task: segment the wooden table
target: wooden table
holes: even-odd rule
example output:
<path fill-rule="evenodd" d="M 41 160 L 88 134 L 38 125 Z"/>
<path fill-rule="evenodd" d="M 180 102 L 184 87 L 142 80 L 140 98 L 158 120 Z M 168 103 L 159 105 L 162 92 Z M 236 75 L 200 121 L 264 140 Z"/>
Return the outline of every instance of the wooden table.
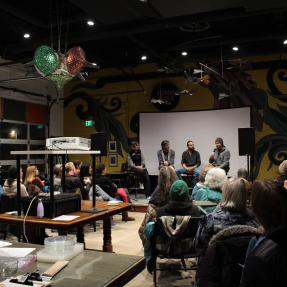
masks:
<path fill-rule="evenodd" d="M 76 215 L 80 217 L 70 221 L 58 221 L 47 218 L 39 218 L 35 216 L 27 216 L 25 226 L 26 224 L 26 234 L 30 243 L 40 244 L 44 244 L 45 232 L 45 228 L 50 228 L 58 230 L 60 234 L 67 234 L 69 230 L 76 229 L 77 233 L 77 241 L 85 244 L 84 239 L 84 226 L 87 224 L 92 223 L 98 220 L 103 220 L 103 251 L 108 252 L 113 252 L 111 232 L 111 216 L 118 214 L 131 208 L 131 204 L 127 203 L 119 203 L 118 205 L 108 206 L 107 202 L 101 201 L 96 202 L 96 208 L 106 208 L 106 210 L 95 213 L 86 213 L 83 211 L 92 207 L 92 202 L 84 200 L 82 203 L 81 211 L 70 213 L 68 215 Z M 5 222 L 12 225 L 17 225 L 22 226 L 24 218 L 24 216 L 13 215 L 7 214 L 0 214 L 0 222 Z"/>

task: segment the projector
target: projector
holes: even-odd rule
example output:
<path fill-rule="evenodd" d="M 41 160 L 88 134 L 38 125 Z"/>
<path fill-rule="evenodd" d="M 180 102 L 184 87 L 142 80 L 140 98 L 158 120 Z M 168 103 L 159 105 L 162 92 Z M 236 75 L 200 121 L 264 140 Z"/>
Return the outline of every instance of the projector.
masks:
<path fill-rule="evenodd" d="M 46 141 L 46 148 L 50 150 L 85 150 L 87 151 L 91 149 L 91 140 L 89 139 L 78 137 L 57 137 L 55 138 L 47 138 Z"/>

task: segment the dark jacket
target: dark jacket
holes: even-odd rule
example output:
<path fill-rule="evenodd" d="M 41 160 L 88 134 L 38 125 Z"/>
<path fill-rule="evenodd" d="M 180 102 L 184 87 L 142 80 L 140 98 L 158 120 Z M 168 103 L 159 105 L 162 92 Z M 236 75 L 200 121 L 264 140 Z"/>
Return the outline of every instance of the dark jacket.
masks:
<path fill-rule="evenodd" d="M 88 192 L 84 187 L 79 177 L 66 175 L 65 180 L 66 192 L 69 193 L 74 193 L 79 189 L 81 193 L 83 199 L 89 199 L 88 194 Z"/>
<path fill-rule="evenodd" d="M 214 149 L 214 157 L 211 157 L 209 160 L 210 163 L 214 163 L 215 165 L 216 166 L 221 168 L 225 170 L 227 174 L 230 168 L 229 164 L 230 158 L 230 154 L 229 149 L 228 151 L 224 145 L 220 150 L 216 149 Z"/>
<path fill-rule="evenodd" d="M 188 167 L 196 165 L 197 167 L 201 165 L 201 160 L 199 152 L 195 150 L 192 151 L 194 152 L 189 152 L 191 151 L 187 150 L 182 153 L 182 157 L 181 164 L 185 164 Z"/>
<path fill-rule="evenodd" d="M 197 286 L 200 287 L 238 287 L 239 285 L 248 245 L 251 238 L 259 233 L 258 229 L 249 226 L 241 225 L 235 225 L 227 228 L 214 235 L 210 241 L 206 252 L 200 259 L 196 276 Z"/>
<path fill-rule="evenodd" d="M 115 197 L 115 193 L 117 192 L 117 188 L 116 186 L 109 177 L 102 175 L 98 175 L 95 179 L 95 184 L 99 185 L 106 193 L 112 197 Z"/>
<path fill-rule="evenodd" d="M 248 255 L 246 259 L 245 266 L 243 272 L 242 278 L 241 287 L 254 287 L 287 286 L 287 276 L 286 278 L 287 270 L 287 226 L 283 227 L 280 227 L 270 232 L 267 232 L 264 236 L 265 239 L 252 250 Z"/>

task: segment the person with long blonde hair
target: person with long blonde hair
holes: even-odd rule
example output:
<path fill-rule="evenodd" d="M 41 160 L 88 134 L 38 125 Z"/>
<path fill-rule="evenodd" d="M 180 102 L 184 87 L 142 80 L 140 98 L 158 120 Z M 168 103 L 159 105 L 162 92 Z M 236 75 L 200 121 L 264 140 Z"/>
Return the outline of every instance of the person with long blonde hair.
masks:
<path fill-rule="evenodd" d="M 29 194 L 31 194 L 35 192 L 40 192 L 44 187 L 44 183 L 39 177 L 39 172 L 37 166 L 33 165 L 27 167 L 26 174 L 24 182 L 24 184 L 26 187 Z"/>

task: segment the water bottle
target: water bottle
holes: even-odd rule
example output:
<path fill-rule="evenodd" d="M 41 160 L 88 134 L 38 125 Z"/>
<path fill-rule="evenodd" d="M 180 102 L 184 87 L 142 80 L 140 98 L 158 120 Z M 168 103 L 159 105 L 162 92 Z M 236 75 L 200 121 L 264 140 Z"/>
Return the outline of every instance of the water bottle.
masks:
<path fill-rule="evenodd" d="M 44 207 L 42 201 L 42 199 L 40 199 L 38 200 L 37 211 L 37 217 L 41 218 L 44 217 Z"/>

